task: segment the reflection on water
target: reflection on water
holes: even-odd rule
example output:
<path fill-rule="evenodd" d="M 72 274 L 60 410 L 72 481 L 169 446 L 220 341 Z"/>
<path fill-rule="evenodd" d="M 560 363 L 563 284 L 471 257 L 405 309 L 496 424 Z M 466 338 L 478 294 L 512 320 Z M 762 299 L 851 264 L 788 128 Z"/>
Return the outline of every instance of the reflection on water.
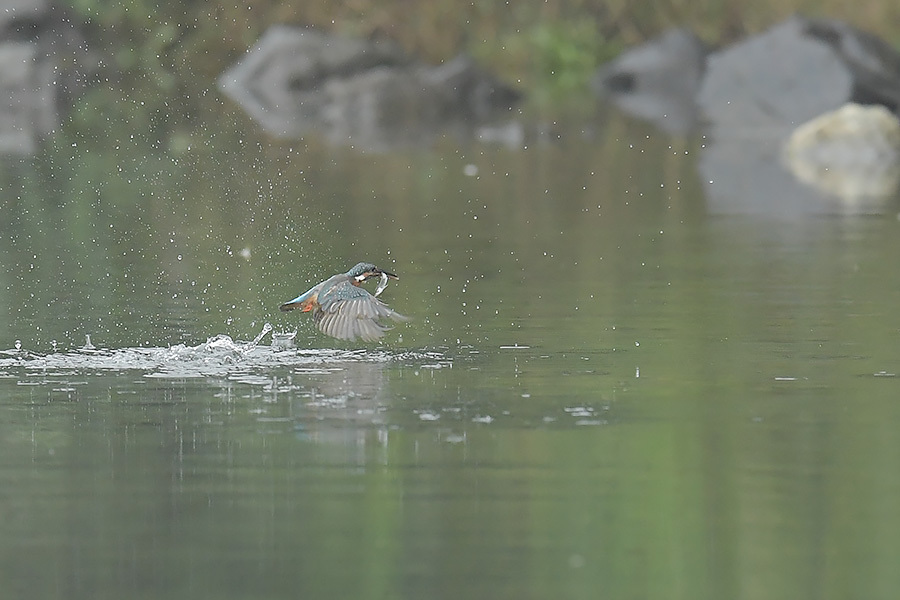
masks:
<path fill-rule="evenodd" d="M 475 398 L 462 399 L 463 383 L 456 382 L 456 391 L 436 373 L 445 370 L 481 371 L 479 352 L 470 348 L 453 356 L 445 350 L 392 350 L 288 349 L 232 340 L 228 335 L 218 335 L 197 346 L 178 345 L 166 348 L 143 348 L 99 349 L 90 344 L 72 351 L 42 355 L 22 348 L 0 351 L 0 377 L 18 385 L 49 389 L 50 400 L 64 392 L 68 400 L 84 384 L 130 374 L 135 385 L 151 380 L 171 381 L 181 384 L 192 381 L 201 388 L 205 386 L 252 390 L 252 397 L 261 404 L 251 411 L 261 422 L 280 421 L 291 422 L 298 429 L 342 428 L 371 426 L 398 427 L 420 422 L 442 422 L 453 428 L 468 423 L 490 424 L 496 421 L 545 426 L 607 425 L 609 403 L 555 402 L 543 413 L 535 412 L 536 404 L 529 402 L 532 393 L 524 391 L 517 394 L 525 406 L 512 410 Z M 550 356 L 532 353 L 528 346 L 500 346 L 497 358 L 506 357 L 510 349 L 515 377 L 521 374 L 520 369 L 534 362 L 553 363 Z M 401 391 L 411 381 L 415 387 L 427 382 L 438 386 L 431 401 L 407 404 Z M 292 416 L 270 418 L 269 409 L 285 400 Z M 390 381 L 385 375 L 385 369 L 400 376 L 400 381 Z M 582 375 L 596 375 L 594 369 L 579 370 Z M 586 362 L 590 357 L 580 355 L 572 359 Z M 456 397 L 442 397 L 449 389 Z"/>
<path fill-rule="evenodd" d="M 6 577 L 34 596 L 89 596 L 96 588 L 131 597 L 353 596 L 357 597 L 428 596 L 437 587 L 455 595 L 546 598 L 565 585 L 574 597 L 590 598 L 601 588 L 620 596 L 639 590 L 648 597 L 669 597 L 673 584 L 684 580 L 691 597 L 769 597 L 772 590 L 808 597 L 809 581 L 827 581 L 887 598 L 893 576 L 877 576 L 896 557 L 894 495 L 900 482 L 894 473 L 897 380 L 864 373 L 870 361 L 822 339 L 818 333 L 768 340 L 778 329 L 743 338 L 706 340 L 717 351 L 704 382 L 683 371 L 700 353 L 668 358 L 683 370 L 664 372 L 662 356 L 637 357 L 634 353 L 546 353 L 531 348 L 420 355 L 256 350 L 246 359 L 260 371 L 234 370 L 200 378 L 145 377 L 144 372 L 78 364 L 82 354 L 35 358 L 35 369 L 4 362 L 0 370 L 0 465 L 5 477 L 0 561 Z M 649 329 L 638 319 L 644 349 L 667 344 L 673 331 Z M 809 560 L 827 551 L 842 558 L 837 572 L 825 561 Z M 273 366 L 265 354 L 285 354 L 284 362 Z M 642 376 L 623 375 L 637 362 Z M 695 335 L 708 338 L 714 330 L 702 327 Z M 747 372 L 737 367 L 755 356 Z"/>
<path fill-rule="evenodd" d="M 175 157 L 143 147 L 62 143 L 32 164 L 8 166 L 1 182 L 10 220 L 0 222 L 0 348 L 0 493 L 0 579 L 15 597 L 517 597 L 765 598 L 894 597 L 898 582 L 898 422 L 896 346 L 900 273 L 888 258 L 900 254 L 900 231 L 894 217 L 781 218 L 779 213 L 711 215 L 696 170 L 695 145 L 657 137 L 631 123 L 600 121 L 595 141 L 575 135 L 519 152 L 480 146 L 376 157 L 236 140 L 219 124 L 220 139 L 197 130 L 193 149 Z M 380 297 L 415 320 L 382 345 L 344 346 L 318 333 L 309 321 L 277 311 L 282 299 L 361 259 L 404 273 L 404 286 L 389 286 Z"/>

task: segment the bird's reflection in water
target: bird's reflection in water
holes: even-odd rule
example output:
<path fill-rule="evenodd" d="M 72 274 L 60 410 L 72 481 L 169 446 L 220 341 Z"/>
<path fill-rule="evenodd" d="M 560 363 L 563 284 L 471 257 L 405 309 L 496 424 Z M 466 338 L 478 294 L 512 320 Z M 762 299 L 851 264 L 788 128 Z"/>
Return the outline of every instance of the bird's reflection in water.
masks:
<path fill-rule="evenodd" d="M 386 444 L 388 425 L 389 394 L 386 389 L 387 379 L 384 369 L 387 363 L 380 361 L 350 361 L 337 364 L 325 365 L 319 368 L 297 369 L 293 376 L 293 388 L 301 392 L 291 397 L 291 412 L 296 433 L 302 439 L 318 443 L 343 444 L 366 446 L 374 442 L 379 445 Z"/>

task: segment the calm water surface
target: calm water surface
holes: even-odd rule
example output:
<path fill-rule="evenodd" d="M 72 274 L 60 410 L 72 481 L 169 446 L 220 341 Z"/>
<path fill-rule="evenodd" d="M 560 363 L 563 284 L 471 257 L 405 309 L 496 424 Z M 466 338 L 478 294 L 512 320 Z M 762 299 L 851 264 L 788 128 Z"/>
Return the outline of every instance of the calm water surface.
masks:
<path fill-rule="evenodd" d="M 0 576 L 13 596 L 35 598 L 894 598 L 900 586 L 899 437 L 898 370 L 900 228 L 891 202 L 874 216 L 765 217 L 715 213 L 695 172 L 698 148 L 613 119 L 589 139 L 579 135 L 514 151 L 479 144 L 381 156 L 252 140 L 234 144 L 196 133 L 192 151 L 160 156 L 107 144 L 86 150 L 59 143 L 41 156 L 5 167 L 1 188 L 10 222 L 1 225 L 0 396 Z M 337 344 L 317 333 L 303 316 L 278 314 L 277 305 L 316 282 L 365 258 L 402 275 L 381 297 L 414 320 L 369 349 Z M 297 348 L 283 350 L 249 343 L 267 324 L 297 334 Z"/>

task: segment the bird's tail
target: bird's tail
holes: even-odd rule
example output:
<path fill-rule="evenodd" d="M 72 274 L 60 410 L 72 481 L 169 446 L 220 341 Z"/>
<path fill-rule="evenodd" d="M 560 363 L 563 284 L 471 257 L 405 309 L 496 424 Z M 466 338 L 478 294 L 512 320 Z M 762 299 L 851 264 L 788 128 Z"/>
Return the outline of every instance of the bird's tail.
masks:
<path fill-rule="evenodd" d="M 298 296 L 287 302 L 279 306 L 280 310 L 286 312 L 298 308 L 308 311 L 312 309 L 318 290 L 318 286 L 317 286 Z"/>

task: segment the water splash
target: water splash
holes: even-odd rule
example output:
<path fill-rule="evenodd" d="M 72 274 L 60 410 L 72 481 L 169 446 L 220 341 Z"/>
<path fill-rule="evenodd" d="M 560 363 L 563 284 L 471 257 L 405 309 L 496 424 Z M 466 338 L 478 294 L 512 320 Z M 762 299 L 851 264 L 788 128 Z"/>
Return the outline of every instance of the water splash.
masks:
<path fill-rule="evenodd" d="M 258 345 L 260 341 L 264 338 L 266 334 L 272 331 L 273 327 L 270 323 L 266 322 L 262 330 L 254 339 L 252 343 L 254 345 Z"/>
<path fill-rule="evenodd" d="M 7 362 L 14 364 L 16 364 L 32 355 L 25 348 L 24 350 L 21 340 L 16 339 L 14 343 L 14 348 L 7 350 L 0 350 L 0 357 L 6 356 L 11 358 L 7 359 L 0 358 L 0 366 Z"/>
<path fill-rule="evenodd" d="M 450 362 L 443 354 L 434 351 L 396 352 L 384 349 L 347 350 L 335 349 L 294 349 L 295 332 L 273 333 L 271 324 L 266 323 L 259 334 L 251 341 L 237 341 L 225 334 L 216 335 L 195 346 L 180 344 L 168 347 L 128 347 L 117 349 L 96 348 L 87 335 L 83 346 L 67 352 L 54 351 L 45 355 L 24 350 L 20 341 L 16 340 L 15 349 L 0 351 L 0 368 L 31 371 L 40 370 L 47 374 L 122 372 L 134 371 L 143 372 L 143 377 L 177 379 L 202 378 L 251 378 L 270 375 L 286 366 L 294 372 L 301 370 L 319 370 L 349 362 L 354 363 L 421 362 Z M 272 346 L 259 345 L 268 333 L 272 334 Z"/>
<path fill-rule="evenodd" d="M 294 332 L 283 332 L 273 333 L 272 348 L 278 350 L 287 350 L 294 347 L 294 342 L 297 332 L 293 331 Z"/>

